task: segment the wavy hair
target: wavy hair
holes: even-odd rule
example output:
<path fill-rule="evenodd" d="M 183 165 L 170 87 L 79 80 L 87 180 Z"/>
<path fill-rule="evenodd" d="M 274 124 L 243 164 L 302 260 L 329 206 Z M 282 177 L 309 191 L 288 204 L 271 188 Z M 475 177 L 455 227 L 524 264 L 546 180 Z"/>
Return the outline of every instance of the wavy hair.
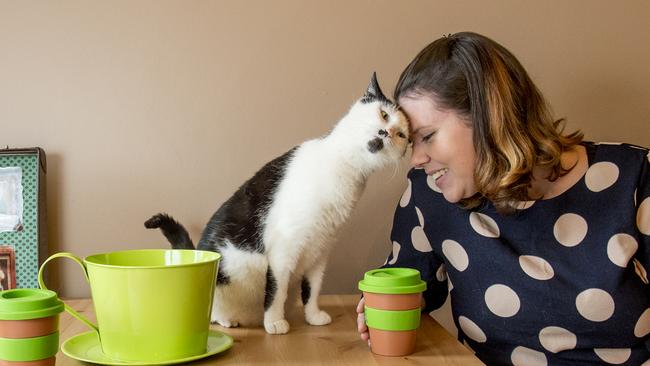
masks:
<path fill-rule="evenodd" d="M 477 161 L 474 175 L 478 191 L 477 195 L 460 201 L 461 206 L 469 209 L 477 207 L 486 199 L 492 202 L 500 212 L 510 212 L 521 202 L 541 197 L 529 197 L 528 189 L 531 185 L 533 168 L 538 167 L 550 169 L 549 180 L 554 181 L 572 169 L 562 167 L 560 158 L 562 153 L 573 148 L 582 141 L 583 135 L 579 130 L 569 134 L 564 134 L 564 119 L 555 120 L 546 101 L 515 56 L 498 43 L 484 36 L 470 32 L 462 32 L 440 38 L 423 49 L 401 74 L 394 93 L 396 102 L 401 97 L 430 96 L 443 108 L 454 110 L 471 124 Z"/>

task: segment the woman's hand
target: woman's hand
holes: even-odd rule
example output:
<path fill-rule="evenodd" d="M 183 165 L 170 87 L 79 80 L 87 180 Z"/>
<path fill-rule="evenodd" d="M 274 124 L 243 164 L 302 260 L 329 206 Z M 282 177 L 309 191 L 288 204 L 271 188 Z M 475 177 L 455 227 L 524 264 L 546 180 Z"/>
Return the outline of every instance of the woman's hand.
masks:
<path fill-rule="evenodd" d="M 362 340 L 367 341 L 368 345 L 370 346 L 369 332 L 365 320 L 364 308 L 365 304 L 365 298 L 362 297 L 359 302 L 356 308 L 357 313 L 357 325 L 358 331 Z M 423 296 L 421 299 L 421 307 L 424 308 L 425 306 L 425 301 Z"/>
<path fill-rule="evenodd" d="M 362 340 L 366 341 L 370 347 L 370 342 L 368 329 L 365 320 L 364 309 L 365 301 L 362 297 L 357 306 L 356 310 L 358 314 L 357 317 L 357 323 L 358 331 Z"/>

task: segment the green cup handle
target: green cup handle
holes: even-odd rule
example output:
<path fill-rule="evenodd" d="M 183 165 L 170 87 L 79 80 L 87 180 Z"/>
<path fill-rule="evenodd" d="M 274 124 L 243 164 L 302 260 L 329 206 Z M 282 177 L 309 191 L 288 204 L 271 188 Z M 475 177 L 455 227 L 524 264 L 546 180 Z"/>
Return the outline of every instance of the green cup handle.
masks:
<path fill-rule="evenodd" d="M 88 283 L 89 279 L 87 269 L 82 260 L 76 256 L 70 253 L 64 252 L 60 252 L 62 253 L 57 253 L 49 257 L 40 267 L 38 274 L 38 279 L 39 285 L 41 289 L 47 289 L 44 282 L 43 278 L 43 274 L 45 267 L 47 263 L 54 259 L 63 257 L 71 259 L 77 263 L 82 267 L 85 278 Z M 64 302 L 64 306 L 66 311 L 74 317 L 79 320 L 85 324 L 93 330 L 99 335 L 99 330 L 97 326 L 81 315 Z"/>

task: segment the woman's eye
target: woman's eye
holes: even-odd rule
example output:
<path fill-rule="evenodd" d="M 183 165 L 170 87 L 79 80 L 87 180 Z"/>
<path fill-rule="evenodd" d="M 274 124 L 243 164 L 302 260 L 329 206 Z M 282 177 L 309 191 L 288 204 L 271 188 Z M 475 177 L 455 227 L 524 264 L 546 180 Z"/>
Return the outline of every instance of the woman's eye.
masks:
<path fill-rule="evenodd" d="M 422 142 L 426 142 L 430 140 L 430 139 L 434 134 L 436 132 L 433 132 L 427 135 L 422 138 Z"/>
<path fill-rule="evenodd" d="M 407 137 L 403 134 L 405 133 L 399 132 L 396 134 L 401 138 L 405 138 Z"/>
<path fill-rule="evenodd" d="M 388 114 L 383 110 L 381 110 L 381 116 L 384 121 L 387 121 L 388 119 Z"/>

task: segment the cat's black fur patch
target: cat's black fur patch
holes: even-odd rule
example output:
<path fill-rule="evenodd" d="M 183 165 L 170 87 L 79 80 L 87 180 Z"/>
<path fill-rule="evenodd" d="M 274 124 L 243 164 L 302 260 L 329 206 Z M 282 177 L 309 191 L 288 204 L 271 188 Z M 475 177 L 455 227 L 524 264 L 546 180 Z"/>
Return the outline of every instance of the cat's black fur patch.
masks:
<path fill-rule="evenodd" d="M 264 305 L 265 312 L 271 305 L 275 296 L 277 290 L 277 286 L 275 278 L 272 271 L 270 265 L 267 269 L 266 280 L 265 292 Z"/>
<path fill-rule="evenodd" d="M 383 140 L 380 138 L 374 138 L 368 142 L 368 148 L 371 153 L 375 153 L 379 151 L 384 147 Z"/>
<path fill-rule="evenodd" d="M 219 247 L 228 241 L 240 249 L 253 252 L 264 253 L 264 247 L 262 242 L 263 224 L 268 208 L 280 182 L 284 177 L 288 163 L 295 153 L 296 147 L 286 153 L 263 166 L 255 175 L 243 184 L 213 215 L 207 224 L 196 249 L 204 250 L 219 251 Z"/>
<path fill-rule="evenodd" d="M 309 281 L 305 278 L 303 277 L 301 284 L 301 297 L 303 305 L 307 304 L 308 301 L 310 296 L 311 289 Z"/>
<path fill-rule="evenodd" d="M 364 95 L 360 100 L 361 103 L 370 103 L 376 101 L 378 101 L 382 103 L 387 104 L 393 105 L 394 103 L 387 98 L 383 93 L 380 88 L 376 77 L 376 73 L 373 72 L 370 83 Z"/>
<path fill-rule="evenodd" d="M 223 272 L 222 269 L 222 265 L 224 260 L 223 256 L 220 263 L 219 262 L 217 277 L 217 282 L 216 280 L 217 285 L 226 285 L 230 283 L 230 277 Z"/>

